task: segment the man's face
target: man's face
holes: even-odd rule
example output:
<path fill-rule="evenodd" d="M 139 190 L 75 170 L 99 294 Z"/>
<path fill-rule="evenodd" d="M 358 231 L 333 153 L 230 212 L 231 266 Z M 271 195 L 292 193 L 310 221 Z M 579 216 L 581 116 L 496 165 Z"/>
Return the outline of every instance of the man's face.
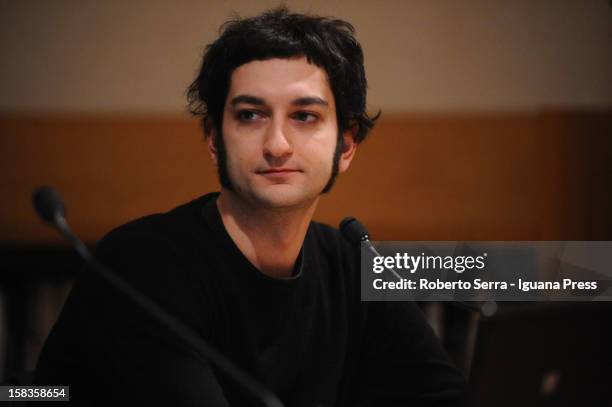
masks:
<path fill-rule="evenodd" d="M 287 59 L 274 59 L 250 62 L 239 67 L 232 74 L 230 87 L 224 109 L 222 128 L 222 136 L 225 149 L 225 163 L 218 161 L 222 153 L 216 150 L 214 141 L 209 137 L 209 147 L 213 160 L 219 165 L 225 166 L 225 170 L 236 196 L 252 205 L 278 208 L 310 205 L 316 200 L 330 180 L 338 137 L 335 101 L 324 70 L 307 62 L 306 57 Z M 343 136 L 344 144 L 338 160 L 338 171 L 343 172 L 348 168 L 356 146 L 348 132 Z"/>

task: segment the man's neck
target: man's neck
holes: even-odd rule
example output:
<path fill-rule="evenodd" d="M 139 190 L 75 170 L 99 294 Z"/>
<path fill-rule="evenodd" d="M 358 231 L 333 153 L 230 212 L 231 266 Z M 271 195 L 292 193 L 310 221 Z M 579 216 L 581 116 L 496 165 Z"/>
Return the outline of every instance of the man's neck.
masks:
<path fill-rule="evenodd" d="M 217 200 L 217 206 L 226 230 L 234 242 L 247 259 L 264 274 L 277 278 L 286 278 L 290 277 L 304 241 L 307 230 L 317 205 L 318 198 L 311 203 L 300 207 L 280 208 L 256 207 L 245 202 L 230 191 L 223 189 Z"/>

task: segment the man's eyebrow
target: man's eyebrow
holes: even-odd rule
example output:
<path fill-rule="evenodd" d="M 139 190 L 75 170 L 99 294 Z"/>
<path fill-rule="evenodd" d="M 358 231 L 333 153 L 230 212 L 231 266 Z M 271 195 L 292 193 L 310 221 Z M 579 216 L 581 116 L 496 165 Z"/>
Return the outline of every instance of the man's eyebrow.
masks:
<path fill-rule="evenodd" d="M 261 106 L 266 105 L 265 99 L 258 97 L 252 95 L 244 94 L 243 95 L 239 95 L 231 99 L 230 104 L 233 108 L 237 105 L 242 103 Z M 320 97 L 314 96 L 307 96 L 298 98 L 292 101 L 292 105 L 297 106 L 306 106 L 315 104 L 316 105 L 329 106 L 328 102 L 324 99 Z"/>
<path fill-rule="evenodd" d="M 232 107 L 234 107 L 239 104 L 242 103 L 256 105 L 265 105 L 265 103 L 264 99 L 255 96 L 249 95 L 240 95 L 231 99 L 230 103 Z"/>
<path fill-rule="evenodd" d="M 306 106 L 310 105 L 315 104 L 326 106 L 328 106 L 328 102 L 324 99 L 319 97 L 313 96 L 310 96 L 306 97 L 302 97 L 294 100 L 292 103 L 295 106 Z"/>

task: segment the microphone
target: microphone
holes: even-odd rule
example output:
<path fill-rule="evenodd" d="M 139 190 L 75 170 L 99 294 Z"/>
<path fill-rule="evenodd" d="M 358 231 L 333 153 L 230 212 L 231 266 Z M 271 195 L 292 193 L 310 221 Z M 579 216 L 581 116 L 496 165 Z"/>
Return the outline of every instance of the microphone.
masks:
<path fill-rule="evenodd" d="M 51 186 L 41 186 L 34 191 L 32 195 L 34 207 L 39 216 L 47 223 L 48 223 L 61 233 L 70 243 L 84 260 L 89 264 L 93 261 L 91 254 L 84 243 L 73 233 L 66 220 L 65 215 L 66 213 L 64 205 L 58 193 Z"/>
<path fill-rule="evenodd" d="M 360 244 L 362 245 L 376 256 L 382 256 L 371 243 L 369 233 L 364 225 L 355 218 L 353 217 L 345 217 L 340 223 L 339 228 L 341 232 L 348 241 L 355 245 Z M 451 297 L 441 294 L 434 294 L 440 300 L 448 301 L 461 307 L 476 311 L 485 316 L 491 316 L 496 313 L 498 308 L 495 301 L 486 301 L 481 305 L 453 299 Z M 392 272 L 400 281 L 402 278 L 393 268 L 384 266 L 385 268 Z"/>
<path fill-rule="evenodd" d="M 376 256 L 382 256 L 373 245 L 370 240 L 369 233 L 363 224 L 353 217 L 345 217 L 340 223 L 339 228 L 341 232 L 348 241 L 356 245 L 361 244 Z M 393 273 L 400 281 L 402 278 L 392 267 L 384 267 Z"/>
<path fill-rule="evenodd" d="M 339 229 L 344 235 L 350 243 L 357 244 L 365 241 L 369 241 L 369 234 L 367 230 L 364 225 L 359 222 L 356 218 L 352 217 L 346 217 L 340 222 Z"/>
<path fill-rule="evenodd" d="M 33 194 L 33 203 L 36 211 L 43 220 L 53 226 L 68 240 L 91 269 L 136 305 L 152 316 L 163 326 L 180 338 L 218 368 L 225 374 L 233 379 L 248 393 L 267 407 L 284 407 L 276 395 L 275 395 L 220 353 L 209 345 L 191 328 L 179 320 L 170 313 L 119 277 L 107 267 L 96 261 L 84 243 L 71 230 L 65 218 L 65 208 L 59 195 L 54 189 L 48 186 L 43 186 L 36 189 Z"/>
<path fill-rule="evenodd" d="M 57 217 L 65 217 L 65 209 L 60 197 L 53 188 L 46 186 L 41 186 L 34 191 L 33 198 L 34 207 L 41 218 L 46 222 L 53 224 L 55 224 Z"/>

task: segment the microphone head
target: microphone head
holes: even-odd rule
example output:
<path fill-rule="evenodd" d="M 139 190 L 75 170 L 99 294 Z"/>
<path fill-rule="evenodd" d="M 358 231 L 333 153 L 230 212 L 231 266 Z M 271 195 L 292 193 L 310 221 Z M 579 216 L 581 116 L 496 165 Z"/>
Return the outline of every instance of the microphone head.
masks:
<path fill-rule="evenodd" d="M 33 203 L 37 213 L 44 221 L 55 225 L 56 216 L 58 215 L 64 218 L 65 214 L 65 208 L 59 195 L 51 186 L 40 186 L 33 193 Z"/>
<path fill-rule="evenodd" d="M 365 240 L 369 240 L 369 234 L 367 230 L 364 225 L 359 222 L 356 218 L 352 217 L 345 217 L 340 223 L 339 229 L 343 234 L 346 239 L 350 242 L 354 244 L 358 244 Z"/>

